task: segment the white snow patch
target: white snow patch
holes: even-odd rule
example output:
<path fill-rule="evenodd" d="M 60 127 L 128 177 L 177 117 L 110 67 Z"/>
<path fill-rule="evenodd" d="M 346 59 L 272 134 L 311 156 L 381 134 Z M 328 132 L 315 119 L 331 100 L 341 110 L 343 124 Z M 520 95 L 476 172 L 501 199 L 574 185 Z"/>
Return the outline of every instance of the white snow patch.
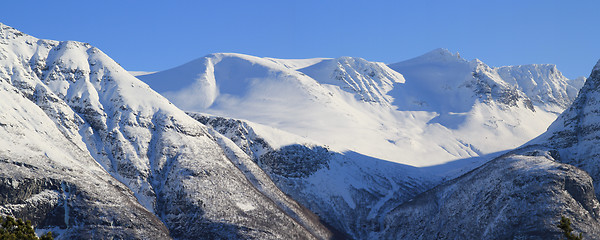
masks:
<path fill-rule="evenodd" d="M 236 206 L 238 206 L 241 210 L 246 211 L 250 211 L 256 209 L 256 207 L 250 203 L 248 202 L 236 202 Z"/>
<path fill-rule="evenodd" d="M 141 76 L 155 73 L 158 71 L 128 71 L 130 74 L 137 77 L 137 76 Z"/>

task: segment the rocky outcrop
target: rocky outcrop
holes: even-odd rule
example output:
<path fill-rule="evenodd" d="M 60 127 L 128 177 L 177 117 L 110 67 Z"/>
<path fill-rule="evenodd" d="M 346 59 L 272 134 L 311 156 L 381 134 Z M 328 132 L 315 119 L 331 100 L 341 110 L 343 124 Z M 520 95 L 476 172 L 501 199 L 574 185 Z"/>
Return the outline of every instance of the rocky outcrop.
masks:
<path fill-rule="evenodd" d="M 556 162 L 554 151 L 538 146 L 532 146 L 503 155 L 460 177 L 436 187 L 416 197 L 394 209 L 385 219 L 385 238 L 392 239 L 557 239 L 563 234 L 556 226 L 562 215 L 573 220 L 572 225 L 576 233 L 583 233 L 585 239 L 598 239 L 600 232 L 600 205 L 594 194 L 594 187 L 591 179 L 587 173 L 570 165 Z"/>
<path fill-rule="evenodd" d="M 533 144 L 540 144 L 557 150 L 560 154 L 559 162 L 570 164 L 579 168 L 587 172 L 594 180 L 596 195 L 600 197 L 600 164 L 597 163 L 600 158 L 600 151 L 597 146 L 600 144 L 600 61 L 594 68 L 572 105 L 566 110 L 561 115 L 549 128 L 548 131 L 530 142 Z"/>

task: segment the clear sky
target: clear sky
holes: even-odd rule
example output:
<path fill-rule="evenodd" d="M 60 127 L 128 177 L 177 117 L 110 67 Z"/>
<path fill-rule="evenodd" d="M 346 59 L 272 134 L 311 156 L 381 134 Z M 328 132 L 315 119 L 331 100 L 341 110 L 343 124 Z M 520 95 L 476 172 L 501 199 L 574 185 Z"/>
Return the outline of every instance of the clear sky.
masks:
<path fill-rule="evenodd" d="M 88 42 L 104 51 L 128 70 L 150 71 L 165 70 L 214 52 L 235 52 L 264 57 L 299 58 L 353 56 L 388 63 L 397 62 L 418 56 L 436 48 L 446 48 L 468 59 L 478 58 L 492 66 L 513 65 L 535 63 L 554 63 L 568 77 L 587 76 L 600 56 L 600 26 L 599 17 L 600 1 L 518 1 L 506 0 L 458 1 L 454 0 L 436 1 L 429 0 L 411 1 L 357 1 L 347 0 L 295 1 L 289 0 L 267 1 L 254 0 L 238 1 L 217 0 L 207 1 L 133 1 L 127 0 L 111 1 L 15 1 L 3 1 L 0 7 L 0 21 L 38 38 Z"/>

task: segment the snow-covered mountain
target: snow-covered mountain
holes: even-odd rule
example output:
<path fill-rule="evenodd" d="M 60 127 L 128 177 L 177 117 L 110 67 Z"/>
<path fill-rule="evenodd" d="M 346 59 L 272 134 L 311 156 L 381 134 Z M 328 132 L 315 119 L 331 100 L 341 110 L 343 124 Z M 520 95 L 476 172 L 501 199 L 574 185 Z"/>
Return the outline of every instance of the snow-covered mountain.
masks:
<path fill-rule="evenodd" d="M 441 48 L 416 58 L 388 66 L 356 58 L 286 60 L 227 53 L 212 54 L 172 69 L 138 77 L 184 110 L 246 120 L 269 126 L 318 141 L 336 151 L 352 151 L 380 159 L 416 166 L 432 166 L 458 159 L 480 156 L 517 147 L 540 134 L 575 97 L 582 80 L 568 80 L 552 65 L 535 65 L 495 68 L 489 67 L 478 60 L 467 61 Z"/>
<path fill-rule="evenodd" d="M 227 53 L 212 54 L 167 71 L 133 76 L 98 49 L 82 42 L 41 40 L 0 24 L 0 167 L 0 214 L 28 218 L 39 228 L 54 230 L 58 239 L 120 238 L 125 239 L 319 239 L 342 238 L 368 239 L 387 238 L 433 238 L 549 236 L 557 234 L 553 221 L 562 214 L 575 220 L 575 230 L 597 233 L 598 202 L 592 191 L 594 184 L 585 172 L 561 162 L 575 165 L 589 172 L 593 180 L 599 177 L 592 160 L 595 135 L 595 92 L 600 72 L 592 75 L 572 107 L 553 126 L 532 145 L 504 155 L 473 170 L 499 151 L 511 149 L 538 135 L 574 100 L 585 79 L 568 80 L 552 65 L 532 65 L 492 68 L 478 60 L 468 61 L 442 49 L 390 66 L 357 58 L 274 59 Z M 467 224 L 475 226 L 476 232 L 466 232 Z M 508 220 L 515 219 L 524 224 L 516 226 Z M 446 180 L 471 171 L 451 181 Z"/>
<path fill-rule="evenodd" d="M 453 180 L 444 183 L 398 206 L 385 217 L 385 228 L 383 235 L 388 238 L 417 239 L 547 239 L 558 238 L 565 235 L 555 226 L 563 215 L 572 220 L 572 228 L 583 235 L 583 239 L 600 239 L 600 204 L 598 200 L 599 195 L 600 170 L 598 146 L 600 130 L 600 61 L 599 61 L 570 107 L 562 113 L 546 132 L 517 149 L 495 159 Z M 547 95 L 535 101 L 559 103 L 560 91 L 553 91 L 553 95 Z"/>
<path fill-rule="evenodd" d="M 569 80 L 558 71 L 555 65 L 545 64 L 537 64 L 517 66 L 508 66 L 497 68 L 491 68 L 479 60 L 468 61 L 444 49 L 437 49 L 422 56 L 399 63 L 390 64 L 391 68 L 403 74 L 408 81 L 395 96 L 401 109 L 420 110 L 432 110 L 441 114 L 452 112 L 458 113 L 467 110 L 478 101 L 488 103 L 493 101 L 506 107 L 512 107 L 520 105 L 532 109 L 536 107 L 541 108 L 545 107 L 550 109 L 558 107 L 564 110 L 576 96 L 579 88 L 583 85 L 584 79 Z M 417 92 L 424 94 L 415 94 Z"/>
<path fill-rule="evenodd" d="M 145 84 L 134 77 L 98 49 L 82 42 L 42 40 L 24 34 L 10 27 L 0 24 L 0 133 L 0 213 L 30 218 L 38 228 L 55 228 L 59 239 L 81 238 L 166 239 L 232 238 L 299 239 L 330 238 L 332 234 L 315 215 L 280 191 L 270 179 L 236 145 L 187 115 Z"/>
<path fill-rule="evenodd" d="M 312 60 L 301 60 L 299 64 L 292 60 L 277 60 L 260 58 L 238 54 L 213 54 L 173 69 L 139 77 L 184 110 L 209 113 L 215 115 L 243 119 L 277 128 L 327 144 L 333 149 L 340 151 L 362 149 L 367 149 L 372 153 L 383 152 L 389 155 L 392 143 L 381 137 L 393 135 L 393 130 L 386 126 L 381 126 L 379 118 L 394 119 L 392 112 L 385 110 L 376 115 L 356 107 L 370 107 L 354 100 L 354 95 L 329 85 L 321 84 L 305 74 L 288 67 L 303 67 L 308 63 L 319 62 L 323 59 Z"/>
<path fill-rule="evenodd" d="M 391 68 L 403 74 L 407 83 L 394 94 L 400 110 L 423 111 L 431 111 L 439 114 L 428 123 L 438 123 L 450 129 L 457 138 L 468 144 L 476 152 L 487 153 L 514 148 L 524 143 L 545 131 L 551 122 L 575 99 L 578 89 L 582 86 L 584 79 L 568 80 L 552 65 L 529 65 L 492 68 L 477 59 L 468 61 L 444 49 L 438 49 L 416 58 L 390 65 Z"/>

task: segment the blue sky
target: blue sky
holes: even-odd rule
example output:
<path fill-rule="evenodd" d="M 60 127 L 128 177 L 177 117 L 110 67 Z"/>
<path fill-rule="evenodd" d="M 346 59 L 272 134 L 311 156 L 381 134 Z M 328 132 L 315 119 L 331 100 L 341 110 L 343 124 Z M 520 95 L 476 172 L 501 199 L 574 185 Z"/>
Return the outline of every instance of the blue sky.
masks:
<path fill-rule="evenodd" d="M 0 21 L 35 37 L 59 40 L 73 40 L 87 42 L 101 49 L 127 69 L 152 71 L 168 69 L 213 52 L 235 52 L 265 57 L 296 58 L 352 56 L 388 63 L 392 63 L 418 56 L 436 48 L 446 48 L 468 59 L 478 58 L 492 66 L 513 65 L 535 63 L 554 63 L 567 77 L 588 76 L 591 69 L 600 57 L 600 35 L 597 12 L 600 7 L 600 1 L 406 1 L 327 1 L 259 1 L 146 1 L 4 1 L 0 10 Z"/>

